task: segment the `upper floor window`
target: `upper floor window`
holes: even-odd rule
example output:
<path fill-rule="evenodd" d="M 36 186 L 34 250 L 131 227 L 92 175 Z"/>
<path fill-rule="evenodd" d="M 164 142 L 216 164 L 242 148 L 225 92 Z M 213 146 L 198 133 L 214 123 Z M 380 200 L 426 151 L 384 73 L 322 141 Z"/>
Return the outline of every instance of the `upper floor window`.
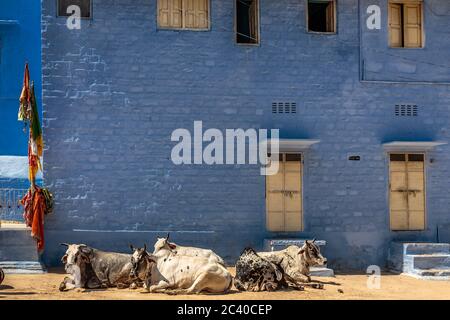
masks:
<path fill-rule="evenodd" d="M 391 47 L 402 48 L 419 48 L 423 46 L 423 15 L 422 0 L 389 0 L 389 39 Z"/>
<path fill-rule="evenodd" d="M 58 0 L 57 3 L 58 16 L 71 16 L 75 13 L 74 12 L 70 7 L 74 5 L 79 7 L 80 8 L 81 18 L 91 18 L 92 16 L 92 4 L 91 0 Z"/>
<path fill-rule="evenodd" d="M 158 27 L 162 29 L 182 29 L 201 30 L 205 30 L 209 28 L 209 0 L 158 0 Z"/>
<path fill-rule="evenodd" d="M 336 0 L 307 0 L 307 6 L 308 4 L 307 13 L 307 23 L 309 32 L 334 33 L 336 32 Z"/>
<path fill-rule="evenodd" d="M 258 0 L 235 0 L 236 18 L 236 42 L 239 44 L 259 44 L 259 5 Z"/>

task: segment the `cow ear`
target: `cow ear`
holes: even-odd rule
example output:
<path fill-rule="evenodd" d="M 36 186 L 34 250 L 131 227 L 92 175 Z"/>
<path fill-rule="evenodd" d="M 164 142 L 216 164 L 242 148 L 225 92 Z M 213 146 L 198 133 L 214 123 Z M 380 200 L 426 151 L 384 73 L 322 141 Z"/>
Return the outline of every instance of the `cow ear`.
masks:
<path fill-rule="evenodd" d="M 170 249 L 175 250 L 176 249 L 176 245 L 171 243 L 168 243 L 168 244 L 170 248 Z"/>
<path fill-rule="evenodd" d="M 65 264 L 67 263 L 67 257 L 69 256 L 65 255 L 64 255 L 61 260 L 62 263 Z"/>
<path fill-rule="evenodd" d="M 304 249 L 300 249 L 298 253 L 298 254 L 302 254 L 306 251 Z"/>

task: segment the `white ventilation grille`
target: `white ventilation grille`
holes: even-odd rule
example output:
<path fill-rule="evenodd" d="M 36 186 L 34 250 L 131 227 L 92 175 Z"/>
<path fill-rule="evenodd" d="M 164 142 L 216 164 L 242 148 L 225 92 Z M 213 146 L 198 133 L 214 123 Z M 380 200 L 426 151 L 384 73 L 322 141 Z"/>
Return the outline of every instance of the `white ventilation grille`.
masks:
<path fill-rule="evenodd" d="M 395 116 L 404 117 L 414 117 L 418 116 L 418 107 L 417 105 L 403 104 L 398 104 L 396 105 L 395 106 Z"/>
<path fill-rule="evenodd" d="M 296 114 L 297 112 L 297 106 L 296 102 L 273 102 L 272 105 L 272 113 L 275 114 Z"/>

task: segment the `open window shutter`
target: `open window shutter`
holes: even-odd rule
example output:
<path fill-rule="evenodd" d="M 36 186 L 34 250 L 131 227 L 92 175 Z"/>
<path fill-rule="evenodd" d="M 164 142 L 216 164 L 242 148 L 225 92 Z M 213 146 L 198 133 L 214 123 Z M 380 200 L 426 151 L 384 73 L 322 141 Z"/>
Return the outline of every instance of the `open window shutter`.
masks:
<path fill-rule="evenodd" d="M 326 20 L 326 31 L 329 32 L 335 32 L 335 1 L 331 1 L 327 7 L 326 12 L 327 19 Z"/>
<path fill-rule="evenodd" d="M 402 5 L 397 3 L 389 3 L 389 27 L 390 47 L 401 47 L 403 46 L 402 13 Z"/>
<path fill-rule="evenodd" d="M 250 25 L 250 35 L 252 38 L 252 43 L 258 43 L 258 29 L 257 31 L 258 25 L 258 13 L 257 0 L 253 0 L 249 8 L 249 15 L 250 19 L 249 23 Z"/>
<path fill-rule="evenodd" d="M 209 27 L 208 18 L 209 18 L 208 13 L 208 0 L 185 0 L 185 27 L 195 29 L 205 29 Z"/>
<path fill-rule="evenodd" d="M 181 28 L 182 26 L 181 11 L 182 13 L 182 0 L 158 0 L 158 23 L 159 27 L 176 28 Z"/>
<path fill-rule="evenodd" d="M 422 45 L 422 23 L 421 4 L 404 4 L 404 46 L 412 48 L 421 47 Z"/>

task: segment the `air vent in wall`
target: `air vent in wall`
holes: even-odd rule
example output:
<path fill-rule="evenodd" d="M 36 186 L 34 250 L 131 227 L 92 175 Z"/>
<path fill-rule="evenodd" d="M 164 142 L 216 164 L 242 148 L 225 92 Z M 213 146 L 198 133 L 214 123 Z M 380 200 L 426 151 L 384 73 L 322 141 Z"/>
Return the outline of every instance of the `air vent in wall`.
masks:
<path fill-rule="evenodd" d="M 296 114 L 297 112 L 297 106 L 296 102 L 273 102 L 272 105 L 272 113 L 275 114 Z"/>
<path fill-rule="evenodd" d="M 417 105 L 403 104 L 398 104 L 396 105 L 395 106 L 395 116 L 406 117 L 414 117 L 418 116 L 418 107 Z"/>

